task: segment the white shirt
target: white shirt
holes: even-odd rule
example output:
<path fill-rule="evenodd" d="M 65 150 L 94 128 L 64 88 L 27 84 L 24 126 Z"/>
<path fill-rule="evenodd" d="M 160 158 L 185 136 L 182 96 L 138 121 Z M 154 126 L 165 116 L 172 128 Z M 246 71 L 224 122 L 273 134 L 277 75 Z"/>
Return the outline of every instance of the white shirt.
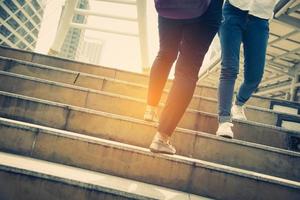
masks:
<path fill-rule="evenodd" d="M 265 19 L 269 19 L 273 17 L 273 11 L 275 7 L 276 3 L 280 0 L 229 0 L 230 3 L 234 6 L 240 9 L 245 11 L 249 11 L 249 14 L 253 15 L 257 17 Z"/>

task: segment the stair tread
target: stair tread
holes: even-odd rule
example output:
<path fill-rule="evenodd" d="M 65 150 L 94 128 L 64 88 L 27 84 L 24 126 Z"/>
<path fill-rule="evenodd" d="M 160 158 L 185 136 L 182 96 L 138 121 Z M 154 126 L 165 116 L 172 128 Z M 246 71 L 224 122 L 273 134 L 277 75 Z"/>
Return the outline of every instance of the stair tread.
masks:
<path fill-rule="evenodd" d="M 132 145 L 114 141 L 88 136 L 73 132 L 52 128 L 46 126 L 42 126 L 10 119 L 0 118 L 0 124 L 5 124 L 17 127 L 18 128 L 30 130 L 33 132 L 38 132 L 38 130 L 41 130 L 47 134 L 78 140 L 105 146 L 121 150 L 130 151 L 134 152 L 138 154 L 142 154 L 155 157 L 159 157 L 164 159 L 186 164 L 199 167 L 217 171 L 236 175 L 248 178 L 282 185 L 295 188 L 300 190 L 300 182 L 268 175 L 247 170 L 224 165 L 188 157 L 177 155 L 155 154 L 150 152 L 149 149 Z M 294 153 L 299 155 L 300 153 Z"/>
<path fill-rule="evenodd" d="M 0 75 L 8 76 L 16 78 L 25 79 L 23 80 L 33 81 L 38 83 L 42 83 L 52 85 L 58 86 L 64 88 L 73 89 L 79 91 L 89 92 L 99 94 L 103 94 L 108 96 L 117 97 L 122 99 L 126 99 L 139 102 L 146 103 L 144 99 L 136 98 L 137 97 L 132 97 L 120 94 L 117 94 L 110 92 L 98 90 L 75 85 L 48 80 L 40 78 L 32 77 L 24 75 L 12 73 L 10 72 L 0 71 Z M 245 106 L 254 110 L 262 111 L 271 113 L 288 115 L 289 116 L 300 117 L 300 115 L 294 114 L 290 114 L 279 111 L 277 111 L 270 109 L 260 107 L 251 105 L 245 105 Z M 206 112 L 196 109 L 192 109 L 190 108 L 186 111 L 196 112 L 209 113 L 214 114 L 216 113 Z M 215 102 L 217 102 L 217 100 L 215 99 L 206 97 L 198 96 L 199 98 L 204 99 Z M 161 103 L 161 106 L 165 105 Z"/>
<path fill-rule="evenodd" d="M 149 126 L 155 126 L 155 123 L 149 122 L 131 117 L 114 114 L 101 111 L 97 111 L 85 108 L 78 107 L 60 103 L 49 101 L 44 100 L 26 96 L 14 94 L 6 92 L 0 91 L 0 95 L 4 95 L 18 99 L 22 99 L 40 103 L 48 105 L 51 105 L 76 111 L 81 111 L 88 114 L 103 116 L 103 117 L 108 118 L 119 120 L 127 123 L 127 122 L 135 124 L 139 124 Z M 177 131 L 183 134 L 187 134 L 198 135 L 201 137 L 209 138 L 214 140 L 218 140 L 224 142 L 229 143 L 261 149 L 273 152 L 299 156 L 299 152 L 292 151 L 280 148 L 252 142 L 242 140 L 234 139 L 228 139 L 216 136 L 216 135 L 199 131 L 189 130 L 191 129 L 176 128 L 176 132 Z M 299 136 L 299 132 L 287 130 L 288 134 L 292 135 Z M 283 131 L 287 131 L 283 128 L 270 126 L 267 126 L 275 129 Z M 251 125 L 254 122 L 241 122 L 246 123 Z M 259 125 L 260 127 L 264 127 L 260 124 Z"/>
<path fill-rule="evenodd" d="M 135 82 L 131 82 L 124 80 L 119 80 L 114 78 L 102 76 L 84 72 L 80 72 L 68 69 L 54 67 L 54 66 L 47 65 L 38 63 L 34 63 L 30 61 L 26 61 L 14 58 L 3 56 L 0 55 L 0 59 L 4 59 L 11 60 L 21 63 L 29 64 L 35 66 L 57 70 L 64 71 L 70 73 L 74 73 L 78 74 L 79 73 L 87 76 L 94 77 L 104 78 L 104 79 L 117 81 L 121 83 L 124 83 L 137 86 L 146 87 L 148 87 L 144 84 L 137 83 Z M 122 72 L 136 75 L 145 77 L 149 76 L 141 73 L 140 73 L 117 69 L 106 67 L 94 65 L 66 59 L 62 58 L 49 56 L 47 55 L 30 52 L 30 53 L 51 58 L 52 59 L 60 59 L 65 60 L 69 62 L 78 63 L 83 65 L 87 65 L 95 67 L 118 71 Z M 298 105 L 300 106 L 300 103 L 286 100 L 281 100 L 273 98 L 267 97 L 262 97 L 254 94 L 253 97 L 259 98 L 262 99 L 278 101 Z M 216 90 L 217 88 L 211 86 L 198 84 L 198 86 L 203 87 L 214 89 Z M 10 48 L 8 49 L 12 49 L 16 51 L 20 51 L 25 53 L 29 53 L 28 52 L 23 50 Z M 0 48 L 3 48 L 3 45 L 2 47 L 0 44 Z M 193 96 L 197 97 L 197 94 Z M 8 47 L 4 47 L 5 48 L 7 48 Z"/>
<path fill-rule="evenodd" d="M 300 103 L 253 95 L 253 98 L 246 107 L 253 121 L 234 120 L 234 131 L 238 140 L 217 137 L 214 130 L 217 126 L 215 105 L 217 101 L 214 87 L 198 84 L 191 106 L 179 127 L 187 128 L 176 128 L 172 143 L 178 147 L 178 155 L 153 154 L 147 147 L 157 123 L 147 122 L 140 118 L 146 94 L 149 75 L 101 66 L 0 46 L 0 74 L 3 79 L 14 84 L 8 84 L 0 90 L 1 113 L 0 126 L 4 136 L 0 142 L 0 170 L 4 176 L 9 173 L 15 178 L 19 175 L 49 182 L 55 182 L 83 189 L 92 190 L 128 198 L 143 199 L 180 199 L 184 200 L 209 199 L 200 195 L 223 199 L 230 199 L 240 197 L 251 199 L 261 198 L 258 194 L 252 192 L 260 190 L 265 197 L 272 197 L 298 199 L 300 190 L 299 171 L 300 152 L 292 151 L 300 138 L 300 129 L 292 130 L 280 127 L 279 120 L 286 121 L 293 120 L 298 123 Z M 273 104 L 294 108 L 298 113 L 290 114 L 273 110 Z M 49 91 L 53 92 L 58 91 L 57 98 L 37 91 Z M 214 188 L 227 189 L 230 194 L 223 194 Z M 19 84 L 24 86 L 16 89 L 7 86 Z M 165 98 L 168 90 L 164 90 L 162 102 Z M 136 108 L 135 112 L 128 114 L 132 108 Z M 75 155 L 76 149 L 80 150 L 81 154 Z M 173 80 L 168 80 L 167 89 Z M 114 109 L 113 104 L 121 105 Z M 162 173 L 166 168 L 171 167 L 166 172 Z M 247 186 L 237 190 L 238 186 Z M 68 97 L 74 97 L 72 102 Z M 272 123 L 276 118 L 277 124 Z M 125 111 L 122 106 L 127 107 Z M 186 141 L 182 141 L 185 136 Z"/>
<path fill-rule="evenodd" d="M 124 178 L 122 178 L 106 174 L 89 170 L 73 167 L 65 165 L 37 159 L 8 153 L 0 152 L 0 170 L 23 174 L 52 181 L 56 181 L 81 187 L 88 189 L 93 189 L 101 191 L 124 195 L 124 196 L 145 199 L 169 199 L 171 198 L 175 200 L 207 200 L 211 198 L 208 198 L 182 192 L 159 186 L 149 184 Z"/>
<path fill-rule="evenodd" d="M 73 110 L 84 111 L 93 114 L 99 114 L 120 119 L 127 120 L 144 123 L 147 124 L 154 124 L 153 122 L 149 122 L 139 119 L 127 116 L 115 114 L 113 113 L 105 112 L 97 110 L 75 106 L 63 103 L 56 102 L 37 98 L 24 95 L 17 94 L 3 91 L 0 91 L 0 95 L 10 96 L 19 99 L 25 99 L 31 101 L 33 101 L 45 104 L 49 104 L 61 107 L 75 109 Z M 275 130 L 286 132 L 297 135 L 300 135 L 300 131 L 286 129 L 286 128 L 260 123 L 251 121 L 239 120 L 235 120 L 236 123 L 240 123 L 252 125 L 260 127 L 263 127 Z M 205 115 L 212 116 L 216 116 L 216 114 L 214 114 L 206 112 L 200 112 Z M 188 130 L 190 129 L 185 129 Z"/>

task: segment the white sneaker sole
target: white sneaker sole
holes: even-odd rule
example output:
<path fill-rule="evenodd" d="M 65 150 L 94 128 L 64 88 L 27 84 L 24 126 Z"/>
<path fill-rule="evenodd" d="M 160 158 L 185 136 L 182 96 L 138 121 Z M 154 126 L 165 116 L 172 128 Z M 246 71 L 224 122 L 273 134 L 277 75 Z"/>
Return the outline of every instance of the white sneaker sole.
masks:
<path fill-rule="evenodd" d="M 175 153 L 167 151 L 158 150 L 153 148 L 149 148 L 152 153 L 159 153 L 171 155 L 175 155 L 176 151 Z"/>
<path fill-rule="evenodd" d="M 144 120 L 147 121 L 151 122 L 155 122 L 155 120 L 154 119 L 150 117 L 145 117 L 144 115 Z"/>
<path fill-rule="evenodd" d="M 230 139 L 233 139 L 233 133 L 218 133 L 217 131 L 216 135 L 222 137 Z"/>
<path fill-rule="evenodd" d="M 154 117 L 150 115 L 144 115 L 144 119 L 145 121 L 154 122 L 158 122 L 158 121 L 157 117 Z"/>
<path fill-rule="evenodd" d="M 155 148 L 156 145 L 151 144 L 149 148 L 151 152 L 156 153 L 161 153 L 166 154 L 173 155 L 176 153 L 176 149 L 175 151 L 170 150 L 172 149 L 166 148 Z M 164 149 L 166 150 L 163 150 Z"/>

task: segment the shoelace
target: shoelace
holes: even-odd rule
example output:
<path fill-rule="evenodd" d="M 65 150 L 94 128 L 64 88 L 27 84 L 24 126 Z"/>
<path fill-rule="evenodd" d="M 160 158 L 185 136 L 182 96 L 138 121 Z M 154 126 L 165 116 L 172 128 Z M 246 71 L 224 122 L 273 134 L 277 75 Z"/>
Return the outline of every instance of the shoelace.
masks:
<path fill-rule="evenodd" d="M 167 140 L 167 141 L 159 139 L 159 141 L 160 141 L 165 144 L 170 146 L 173 147 L 170 142 L 170 140 Z"/>
<path fill-rule="evenodd" d="M 153 115 L 157 115 L 157 112 L 153 110 L 148 109 L 148 110 L 145 111 L 145 112 Z"/>
<path fill-rule="evenodd" d="M 241 107 L 237 109 L 239 114 L 244 115 L 245 115 L 244 112 L 244 111 L 243 107 Z"/>

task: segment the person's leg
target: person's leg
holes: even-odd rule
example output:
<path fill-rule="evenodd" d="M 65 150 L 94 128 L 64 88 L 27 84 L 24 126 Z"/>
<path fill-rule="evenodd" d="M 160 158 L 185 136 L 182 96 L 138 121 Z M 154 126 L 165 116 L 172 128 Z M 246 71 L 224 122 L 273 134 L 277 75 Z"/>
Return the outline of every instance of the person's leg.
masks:
<path fill-rule="evenodd" d="M 219 33 L 220 40 L 221 46 L 221 70 L 218 91 L 218 105 L 219 127 L 217 131 L 217 135 L 228 137 L 233 137 L 233 134 L 231 130 L 231 115 L 232 97 L 233 97 L 235 81 L 239 72 L 239 59 L 241 40 L 242 42 L 243 25 L 245 21 L 247 13 L 238 9 L 234 7 L 228 3 L 225 3 L 223 10 L 223 21 L 220 28 Z"/>
<path fill-rule="evenodd" d="M 175 72 L 175 78 L 169 94 L 167 100 L 166 104 L 161 114 L 159 121 L 158 131 L 153 140 L 150 146 L 150 151 L 155 152 L 173 154 L 176 152 L 175 148 L 169 143 L 169 139 L 185 111 L 192 97 L 198 78 L 198 73 L 205 55 L 217 31 L 217 27 L 212 27 L 202 23 L 203 24 L 192 24 L 184 26 L 183 39 L 181 44 L 179 57 L 176 63 Z"/>
<path fill-rule="evenodd" d="M 150 146 L 150 150 L 154 152 L 173 154 L 176 152 L 175 148 L 170 144 L 169 139 L 187 107 L 192 97 L 198 77 L 198 73 L 205 55 L 218 29 L 221 19 L 222 0 L 212 0 L 208 10 L 204 15 L 197 19 L 185 21 L 185 25 L 183 29 L 183 36 L 180 47 L 180 54 L 176 64 L 175 73 L 175 78 L 167 100 L 166 106 L 163 109 L 159 123 L 158 131 L 153 140 Z"/>
<path fill-rule="evenodd" d="M 150 73 L 149 86 L 148 91 L 147 104 L 146 109 L 144 115 L 144 120 L 151 121 L 158 121 L 157 108 L 165 85 L 171 68 L 173 64 L 177 57 L 179 45 L 181 38 L 182 33 L 181 32 L 181 27 L 182 25 L 180 21 L 176 20 L 167 19 L 159 16 L 158 23 L 160 44 L 159 51 L 153 63 Z"/>
<path fill-rule="evenodd" d="M 241 106 L 245 104 L 247 100 L 251 97 L 252 93 L 256 90 L 263 76 L 264 69 L 266 56 L 266 52 L 269 33 L 269 25 L 268 20 L 263 19 L 255 17 L 250 15 L 248 21 L 243 37 L 244 53 L 244 81 L 241 86 L 237 94 L 235 104 Z"/>
<path fill-rule="evenodd" d="M 159 40 L 160 44 L 159 51 L 155 59 L 151 68 L 149 84 L 147 103 L 152 106 L 157 106 L 160 100 L 162 93 L 164 87 L 166 82 L 169 75 L 170 70 L 175 60 L 176 60 L 182 35 L 182 24 L 177 20 L 173 20 L 159 17 L 158 23 L 159 29 Z"/>
<path fill-rule="evenodd" d="M 198 78 L 198 73 L 203 61 L 205 54 L 206 54 L 211 43 L 218 30 L 218 26 L 213 26 L 204 22 L 198 22 L 200 23 L 186 24 L 183 33 L 183 39 L 180 48 L 180 53 L 178 59 L 176 63 L 175 72 L 175 78 L 169 94 L 167 100 L 166 104 L 162 112 L 159 123 L 158 131 L 171 137 L 171 135 L 179 122 L 191 100 L 193 95 L 194 91 Z"/>

